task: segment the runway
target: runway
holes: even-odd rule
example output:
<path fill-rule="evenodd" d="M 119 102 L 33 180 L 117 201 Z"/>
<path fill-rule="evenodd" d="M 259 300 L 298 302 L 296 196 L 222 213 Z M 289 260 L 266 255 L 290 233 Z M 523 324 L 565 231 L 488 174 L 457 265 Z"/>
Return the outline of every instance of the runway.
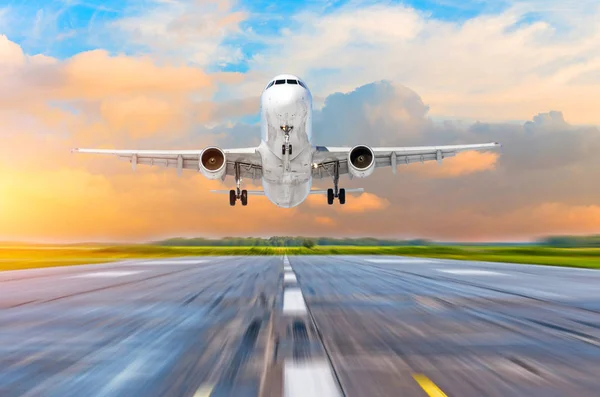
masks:
<path fill-rule="evenodd" d="M 205 257 L 134 260 L 105 264 L 0 272 L 0 396 L 308 396 L 475 396 L 600 396 L 600 271 L 541 266 L 380 256 L 297 256 L 287 257 Z"/>

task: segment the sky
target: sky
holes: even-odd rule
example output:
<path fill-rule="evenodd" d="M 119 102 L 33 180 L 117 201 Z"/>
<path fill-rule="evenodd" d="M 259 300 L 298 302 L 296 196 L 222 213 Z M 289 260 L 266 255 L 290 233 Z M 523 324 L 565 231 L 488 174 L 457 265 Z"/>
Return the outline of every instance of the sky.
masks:
<path fill-rule="evenodd" d="M 23 0 L 0 3 L 0 241 L 74 242 L 87 241 L 144 241 L 177 236 L 260 236 L 287 235 L 407 238 L 425 238 L 447 241 L 527 241 L 552 234 L 588 234 L 600 232 L 600 155 L 600 4 L 595 0 L 528 0 L 290 1 L 135 0 L 131 1 Z M 328 206 L 323 197 L 311 196 L 303 205 L 292 209 L 280 209 L 262 197 L 252 197 L 248 207 L 230 207 L 226 197 L 208 192 L 233 186 L 229 177 L 225 186 L 188 170 L 178 179 L 175 170 L 140 166 L 134 173 L 129 164 L 114 159 L 70 154 L 71 147 L 150 149 L 196 149 L 211 145 L 241 147 L 259 144 L 259 95 L 270 78 L 282 72 L 301 76 L 314 94 L 314 144 L 344 146 L 360 144 L 396 146 L 501 142 L 504 149 L 496 153 L 464 153 L 439 164 L 414 164 L 400 167 L 396 176 L 384 167 L 365 180 L 341 178 L 342 187 L 365 187 L 367 194 L 348 197 L 346 206 Z M 315 187 L 328 188 L 330 181 L 315 181 Z"/>

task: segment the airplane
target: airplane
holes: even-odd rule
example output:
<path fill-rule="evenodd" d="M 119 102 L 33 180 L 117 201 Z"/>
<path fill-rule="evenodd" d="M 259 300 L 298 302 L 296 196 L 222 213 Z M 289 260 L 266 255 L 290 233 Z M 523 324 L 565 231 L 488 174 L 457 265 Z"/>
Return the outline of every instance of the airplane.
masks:
<path fill-rule="evenodd" d="M 370 176 L 376 168 L 389 167 L 395 175 L 398 165 L 437 160 L 439 164 L 444 159 L 464 151 L 493 149 L 501 145 L 497 142 L 480 144 L 437 146 L 393 147 L 371 147 L 361 144 L 351 147 L 312 146 L 312 95 L 305 82 L 295 75 L 281 74 L 270 80 L 261 94 L 261 142 L 258 147 L 227 149 L 212 146 L 197 150 L 144 150 L 72 149 L 73 152 L 111 155 L 130 162 L 134 171 L 137 164 L 154 165 L 175 168 L 180 176 L 183 169 L 194 170 L 209 179 L 225 181 L 226 176 L 234 176 L 236 188 L 229 190 L 215 190 L 211 192 L 229 194 L 229 203 L 233 207 L 239 199 L 243 207 L 248 205 L 248 195 L 264 195 L 277 206 L 287 208 L 298 206 L 311 194 L 322 194 L 327 196 L 327 204 L 332 205 L 337 198 L 340 204 L 346 203 L 346 193 L 362 193 L 364 189 L 349 189 L 339 188 L 339 176 L 346 174 L 351 178 L 364 178 Z M 263 191 L 253 191 L 240 188 L 243 178 L 249 178 L 253 181 L 261 179 Z M 326 190 L 312 190 L 312 179 L 332 178 L 333 187 Z"/>

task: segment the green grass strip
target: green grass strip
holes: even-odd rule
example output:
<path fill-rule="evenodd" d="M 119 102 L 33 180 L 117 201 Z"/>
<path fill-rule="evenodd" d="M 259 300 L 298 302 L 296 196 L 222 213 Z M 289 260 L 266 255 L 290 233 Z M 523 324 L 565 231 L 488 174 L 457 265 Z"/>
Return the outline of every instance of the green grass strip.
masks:
<path fill-rule="evenodd" d="M 395 255 L 481 261 L 532 264 L 589 268 L 600 268 L 600 248 L 565 248 L 506 246 L 408 246 L 366 247 L 340 246 L 317 246 L 312 248 L 298 247 L 266 247 L 262 246 L 250 247 L 180 247 L 145 245 L 93 246 L 28 246 L 20 245 L 0 247 L 0 270 L 8 270 L 111 262 L 128 259 L 194 256 L 221 256 L 238 255 L 242 256 L 273 255 Z"/>

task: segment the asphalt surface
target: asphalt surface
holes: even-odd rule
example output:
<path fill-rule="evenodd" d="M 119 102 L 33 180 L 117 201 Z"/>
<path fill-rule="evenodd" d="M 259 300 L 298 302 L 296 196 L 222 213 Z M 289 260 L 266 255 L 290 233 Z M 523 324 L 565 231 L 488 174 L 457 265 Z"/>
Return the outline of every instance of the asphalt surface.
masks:
<path fill-rule="evenodd" d="M 212 257 L 126 261 L 117 263 L 7 272 L 0 273 L 0 396 L 324 396 L 450 396 L 600 396 L 600 271 L 553 267 L 396 257 L 337 256 L 333 257 Z"/>

